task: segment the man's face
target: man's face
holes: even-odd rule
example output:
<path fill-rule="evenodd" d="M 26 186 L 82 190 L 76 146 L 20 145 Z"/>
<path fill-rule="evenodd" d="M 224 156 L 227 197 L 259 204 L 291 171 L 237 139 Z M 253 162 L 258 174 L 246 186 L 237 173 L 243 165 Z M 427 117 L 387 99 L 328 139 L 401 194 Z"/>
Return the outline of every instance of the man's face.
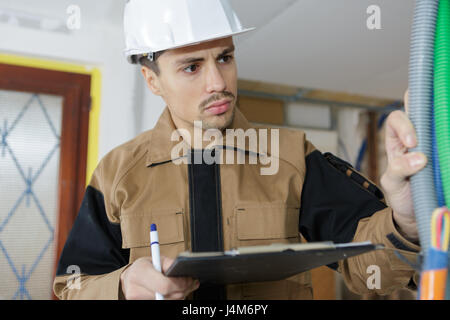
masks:
<path fill-rule="evenodd" d="M 165 51 L 157 60 L 160 71 L 160 75 L 155 75 L 149 68 L 142 69 L 151 90 L 156 94 L 162 96 L 167 104 L 176 125 L 187 127 L 192 126 L 194 121 L 201 120 L 205 129 L 215 128 L 222 130 L 229 126 L 233 119 L 235 110 L 237 93 L 237 70 L 234 55 L 234 45 L 231 37 L 227 38 L 211 41 L 192 46 Z"/>

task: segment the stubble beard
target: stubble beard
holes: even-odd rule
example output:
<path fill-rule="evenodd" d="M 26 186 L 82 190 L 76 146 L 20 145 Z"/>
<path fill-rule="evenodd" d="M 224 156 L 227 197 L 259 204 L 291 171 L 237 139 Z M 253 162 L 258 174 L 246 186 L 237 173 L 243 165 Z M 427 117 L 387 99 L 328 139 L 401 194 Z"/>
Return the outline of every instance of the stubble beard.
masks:
<path fill-rule="evenodd" d="M 215 129 L 222 131 L 229 127 L 233 121 L 235 116 L 236 108 L 236 104 L 232 109 L 231 115 L 228 115 L 228 112 L 225 113 L 221 115 L 213 116 L 213 118 L 225 117 L 229 117 L 225 119 L 225 123 L 218 125 L 217 121 L 218 122 L 222 122 L 218 119 L 206 119 L 202 120 L 202 125 L 204 130 Z"/>

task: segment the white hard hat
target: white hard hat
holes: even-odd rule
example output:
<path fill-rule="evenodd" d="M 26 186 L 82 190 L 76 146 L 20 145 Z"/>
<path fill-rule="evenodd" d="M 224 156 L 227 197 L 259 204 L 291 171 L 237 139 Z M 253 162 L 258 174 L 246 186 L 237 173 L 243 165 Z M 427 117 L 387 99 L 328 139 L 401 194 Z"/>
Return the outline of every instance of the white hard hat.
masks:
<path fill-rule="evenodd" d="M 128 0 L 124 13 L 124 28 L 126 43 L 125 55 L 130 63 L 137 63 L 136 55 L 148 54 L 152 57 L 154 52 L 182 47 L 198 43 L 240 34 L 253 30 L 255 28 L 243 28 L 236 14 L 232 8 L 228 0 Z"/>

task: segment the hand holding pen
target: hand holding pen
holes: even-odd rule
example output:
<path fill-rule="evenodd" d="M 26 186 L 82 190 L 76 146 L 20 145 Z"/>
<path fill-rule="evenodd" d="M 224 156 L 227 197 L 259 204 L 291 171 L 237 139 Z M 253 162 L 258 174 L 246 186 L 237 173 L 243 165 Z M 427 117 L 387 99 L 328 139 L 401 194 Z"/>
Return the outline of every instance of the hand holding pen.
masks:
<path fill-rule="evenodd" d="M 186 296 L 199 287 L 199 282 L 191 278 L 183 277 L 166 277 L 163 273 L 173 264 L 174 260 L 168 257 L 160 256 L 160 261 L 159 265 L 161 269 L 157 270 L 158 266 L 158 262 L 153 261 L 152 257 L 144 257 L 140 258 L 135 261 L 123 271 L 120 277 L 121 290 L 125 299 L 130 300 L 151 300 L 158 299 L 158 293 L 167 300 L 183 300 Z M 153 257 L 160 254 L 151 252 Z"/>

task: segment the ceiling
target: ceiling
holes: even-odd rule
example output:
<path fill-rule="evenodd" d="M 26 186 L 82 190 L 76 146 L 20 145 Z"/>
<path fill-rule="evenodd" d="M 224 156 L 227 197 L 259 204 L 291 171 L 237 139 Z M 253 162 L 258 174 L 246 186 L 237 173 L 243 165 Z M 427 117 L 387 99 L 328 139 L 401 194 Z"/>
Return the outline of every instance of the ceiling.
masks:
<path fill-rule="evenodd" d="M 240 78 L 294 86 L 345 92 L 355 94 L 392 99 L 401 99 L 407 86 L 410 34 L 414 5 L 414 0 L 230 0 L 244 26 L 257 27 L 255 31 L 236 38 L 239 72 Z M 69 4 L 78 4 L 88 21 L 104 21 L 121 29 L 124 0 L 40 0 L 37 8 L 35 0 L 0 0 L 0 7 L 11 7 L 25 10 L 31 7 L 36 11 L 52 15 L 65 14 L 65 10 Z M 381 10 L 381 30 L 369 30 L 366 26 L 366 21 L 369 16 L 366 12 L 369 5 L 378 5 Z"/>
<path fill-rule="evenodd" d="M 239 70 L 241 78 L 305 87 L 345 92 L 383 98 L 401 99 L 408 83 L 409 43 L 414 4 L 414 0 L 339 0 L 286 0 L 282 1 L 244 0 L 232 0 L 240 14 L 242 22 L 247 26 L 258 26 L 258 30 L 239 41 Z M 366 11 L 370 4 L 377 4 L 381 10 L 381 30 L 369 30 L 366 25 L 366 21 L 369 16 Z M 266 7 L 263 3 L 271 4 Z"/>

